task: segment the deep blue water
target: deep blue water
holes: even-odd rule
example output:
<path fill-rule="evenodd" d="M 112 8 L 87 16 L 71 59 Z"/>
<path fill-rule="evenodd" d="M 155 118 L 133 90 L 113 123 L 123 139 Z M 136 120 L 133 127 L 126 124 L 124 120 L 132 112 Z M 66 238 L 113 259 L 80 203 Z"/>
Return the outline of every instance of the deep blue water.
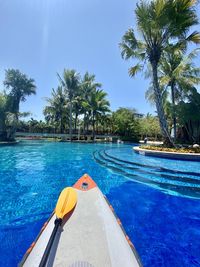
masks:
<path fill-rule="evenodd" d="M 73 184 L 82 174 L 87 173 L 97 182 L 100 188 L 107 196 L 121 220 L 125 229 L 135 246 L 141 258 L 143 265 L 147 267 L 178 266 L 200 266 L 200 200 L 198 195 L 200 163 L 196 162 L 177 161 L 147 157 L 135 154 L 130 145 L 107 145 L 58 143 L 31 141 L 12 146 L 0 146 L 0 266 L 16 266 L 29 246 L 37 235 L 41 227 L 52 211 L 62 188 Z M 166 182 L 165 174 L 169 175 L 166 169 L 183 172 L 172 178 L 176 181 L 168 179 L 166 183 L 172 183 L 172 187 L 160 187 L 154 184 L 146 184 L 141 180 L 135 181 L 133 174 L 137 173 L 137 179 L 143 175 L 137 170 L 129 170 L 132 176 L 126 175 L 120 171 L 111 169 L 96 162 L 93 157 L 93 152 L 104 149 L 111 156 L 136 163 L 165 168 L 159 177 L 159 170 L 146 167 L 138 167 L 143 171 L 148 170 L 143 176 L 153 180 L 158 179 L 159 183 Z M 178 191 L 176 186 L 180 184 L 189 189 Z M 176 182 L 179 176 L 183 180 L 186 176 L 187 182 Z"/>

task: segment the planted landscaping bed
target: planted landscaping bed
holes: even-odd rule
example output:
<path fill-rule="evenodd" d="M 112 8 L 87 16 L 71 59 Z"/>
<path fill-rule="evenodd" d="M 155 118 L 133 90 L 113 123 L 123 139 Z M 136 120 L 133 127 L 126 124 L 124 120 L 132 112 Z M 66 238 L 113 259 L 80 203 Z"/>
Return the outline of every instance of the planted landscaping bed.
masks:
<path fill-rule="evenodd" d="M 184 148 L 186 147 L 178 148 L 169 148 L 161 146 L 157 146 L 153 145 L 153 146 L 146 145 L 142 145 L 141 147 L 140 145 L 140 148 L 150 150 L 162 151 L 169 152 L 187 153 L 200 153 L 200 148 L 192 148 L 194 147 L 188 148 L 190 147 Z"/>
<path fill-rule="evenodd" d="M 161 146 L 150 146 L 146 145 L 148 146 L 133 147 L 134 151 L 139 154 L 146 156 L 150 156 L 157 157 L 173 159 L 188 160 L 196 161 L 200 161 L 200 149 L 198 148 L 168 148 Z"/>

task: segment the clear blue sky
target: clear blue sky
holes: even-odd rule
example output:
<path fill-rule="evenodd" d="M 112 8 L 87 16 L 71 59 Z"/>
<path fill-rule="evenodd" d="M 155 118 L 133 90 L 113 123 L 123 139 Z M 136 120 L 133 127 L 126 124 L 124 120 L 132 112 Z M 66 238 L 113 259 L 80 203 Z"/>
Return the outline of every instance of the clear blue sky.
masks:
<path fill-rule="evenodd" d="M 145 101 L 145 91 L 148 87 L 149 82 L 139 75 L 133 80 L 128 75 L 128 69 L 132 62 L 125 62 L 121 57 L 118 45 L 123 35 L 128 28 L 135 26 L 134 9 L 137 1 L 131 0 L 17 0 L 0 0 L 0 81 L 4 80 L 4 69 L 11 68 L 17 68 L 31 77 L 35 79 L 37 87 L 37 95 L 28 98 L 26 102 L 21 105 L 21 111 L 31 111 L 34 118 L 39 119 L 43 118 L 42 112 L 45 104 L 44 98 L 50 96 L 51 89 L 57 87 L 58 83 L 56 72 L 62 73 L 64 68 L 73 68 L 82 74 L 88 71 L 95 74 L 97 81 L 103 83 L 103 88 L 108 94 L 112 110 L 114 110 L 121 106 L 137 108 L 138 112 L 145 113 L 149 112 L 153 113 L 154 109 Z"/>

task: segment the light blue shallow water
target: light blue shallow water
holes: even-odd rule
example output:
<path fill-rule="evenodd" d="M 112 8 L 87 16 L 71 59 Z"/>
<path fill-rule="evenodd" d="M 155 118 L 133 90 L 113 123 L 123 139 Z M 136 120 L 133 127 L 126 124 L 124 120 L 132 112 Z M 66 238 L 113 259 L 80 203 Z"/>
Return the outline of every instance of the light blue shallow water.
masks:
<path fill-rule="evenodd" d="M 110 150 L 108 147 L 108 152 L 109 154 L 119 158 L 120 159 L 126 159 L 129 161 L 137 162 L 141 164 L 150 165 L 152 165 L 156 167 L 161 167 L 165 168 L 179 171 L 192 172 L 196 172 L 200 174 L 200 162 L 191 161 L 173 160 L 155 157 L 146 157 L 142 155 L 138 154 L 136 157 L 136 154 L 130 149 L 125 149 L 127 148 L 122 149 L 122 147 L 121 147 Z"/>
<path fill-rule="evenodd" d="M 36 236 L 43 223 L 48 217 L 55 205 L 59 193 L 63 187 L 73 184 L 82 174 L 87 173 L 96 181 L 101 189 L 107 196 L 139 253 L 144 266 L 200 266 L 200 255 L 199 251 L 200 241 L 200 211 L 199 180 L 200 162 L 177 161 L 147 157 L 135 154 L 130 145 L 119 145 L 54 143 L 48 142 L 30 141 L 14 146 L 0 146 L 0 258 L 0 266 L 16 266 L 31 243 Z M 127 165 L 124 161 L 131 161 Z M 94 158 L 96 152 L 96 161 Z"/>

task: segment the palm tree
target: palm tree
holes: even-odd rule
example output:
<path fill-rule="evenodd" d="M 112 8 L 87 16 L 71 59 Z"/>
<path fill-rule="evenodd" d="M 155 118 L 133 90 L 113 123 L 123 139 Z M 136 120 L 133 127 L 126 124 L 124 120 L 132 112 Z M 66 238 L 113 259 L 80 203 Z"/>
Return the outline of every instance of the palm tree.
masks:
<path fill-rule="evenodd" d="M 21 101 L 23 102 L 26 101 L 26 96 L 33 95 L 31 94 L 36 94 L 36 89 L 35 82 L 33 79 L 29 78 L 18 70 L 13 69 L 9 69 L 5 71 L 5 77 L 4 84 L 7 90 L 9 90 L 10 104 L 9 102 L 10 108 L 10 112 L 16 113 L 15 114 L 18 121 L 19 105 Z"/>
<path fill-rule="evenodd" d="M 58 73 L 58 77 L 59 79 L 61 84 L 65 90 L 67 94 L 69 101 L 70 119 L 70 130 L 69 132 L 70 136 L 70 140 L 72 140 L 72 102 L 75 96 L 80 84 L 80 74 L 76 72 L 76 71 L 72 69 L 73 70 L 68 70 L 64 69 L 63 76 L 62 78 Z"/>
<path fill-rule="evenodd" d="M 46 121 L 53 123 L 59 122 L 60 133 L 63 133 L 64 129 L 64 119 L 66 118 L 67 110 L 67 102 L 66 97 L 61 86 L 57 86 L 59 87 L 55 90 L 56 89 L 52 89 L 52 97 L 46 99 L 48 103 L 48 104 L 44 109 L 44 113 Z"/>
<path fill-rule="evenodd" d="M 175 107 L 178 100 L 183 100 L 188 93 L 200 82 L 200 68 L 196 68 L 192 62 L 192 59 L 197 56 L 198 49 L 191 52 L 188 56 L 184 56 L 183 51 L 180 47 L 169 45 L 168 49 L 163 53 L 162 59 L 160 63 L 159 70 L 159 77 L 160 85 L 167 89 L 170 88 L 171 94 L 172 109 L 172 113 L 174 133 L 174 140 L 176 140 L 176 109 Z"/>
<path fill-rule="evenodd" d="M 188 96 L 187 95 L 186 101 L 180 101 L 177 105 L 177 113 L 178 121 L 181 127 L 181 134 L 184 139 L 192 143 L 199 143 L 200 141 L 200 93 L 198 93 L 197 89 L 193 88 Z"/>
<path fill-rule="evenodd" d="M 152 70 L 152 81 L 159 121 L 162 133 L 165 143 L 170 146 L 175 146 L 169 133 L 167 121 L 164 112 L 160 87 L 158 80 L 158 66 L 160 62 L 162 54 L 168 44 L 169 40 L 178 38 L 180 42 L 185 43 L 191 41 L 195 43 L 200 43 L 200 33 L 194 32 L 189 35 L 187 35 L 190 28 L 198 23 L 197 16 L 194 9 L 195 0 L 171 0 L 167 1 L 161 0 L 152 0 L 149 2 L 142 0 L 136 7 L 135 14 L 136 12 L 137 26 L 143 40 L 136 39 L 133 29 L 129 29 L 125 34 L 120 45 L 122 52 L 122 57 L 125 59 L 133 58 L 139 60 L 139 62 L 129 70 L 129 75 L 133 77 L 139 71 L 143 69 L 144 65 L 143 63 L 149 62 Z"/>
<path fill-rule="evenodd" d="M 80 85 L 81 90 L 82 104 L 81 102 L 83 117 L 83 129 L 85 134 L 86 124 L 88 125 L 89 123 L 89 119 L 91 111 L 89 101 L 91 99 L 91 95 L 93 91 L 95 91 L 100 88 L 101 88 L 101 84 L 95 81 L 95 75 L 91 74 L 90 74 L 87 72 L 86 72 L 81 82 L 81 87 Z"/>
<path fill-rule="evenodd" d="M 106 114 L 106 113 L 110 111 L 109 108 L 110 105 L 108 100 L 106 99 L 107 93 L 100 89 L 96 89 L 92 91 L 89 97 L 88 102 L 90 108 L 92 120 L 93 137 L 93 141 L 95 137 L 95 124 L 101 116 Z"/>
<path fill-rule="evenodd" d="M 6 126 L 6 122 L 5 124 L 6 119 L 7 105 L 7 98 L 6 94 L 2 93 L 0 93 L 0 141 L 4 141 L 7 139 Z"/>
<path fill-rule="evenodd" d="M 19 108 L 20 102 L 22 102 L 26 101 L 26 96 L 33 95 L 31 94 L 36 94 L 36 89 L 35 82 L 33 79 L 29 78 L 18 70 L 13 69 L 9 69 L 5 71 L 5 77 L 4 84 L 9 93 L 8 92 L 7 101 L 7 114 L 6 123 L 8 127 L 7 135 L 7 139 L 10 140 L 14 140 L 15 138 L 15 134 L 17 126 L 19 119 Z"/>

